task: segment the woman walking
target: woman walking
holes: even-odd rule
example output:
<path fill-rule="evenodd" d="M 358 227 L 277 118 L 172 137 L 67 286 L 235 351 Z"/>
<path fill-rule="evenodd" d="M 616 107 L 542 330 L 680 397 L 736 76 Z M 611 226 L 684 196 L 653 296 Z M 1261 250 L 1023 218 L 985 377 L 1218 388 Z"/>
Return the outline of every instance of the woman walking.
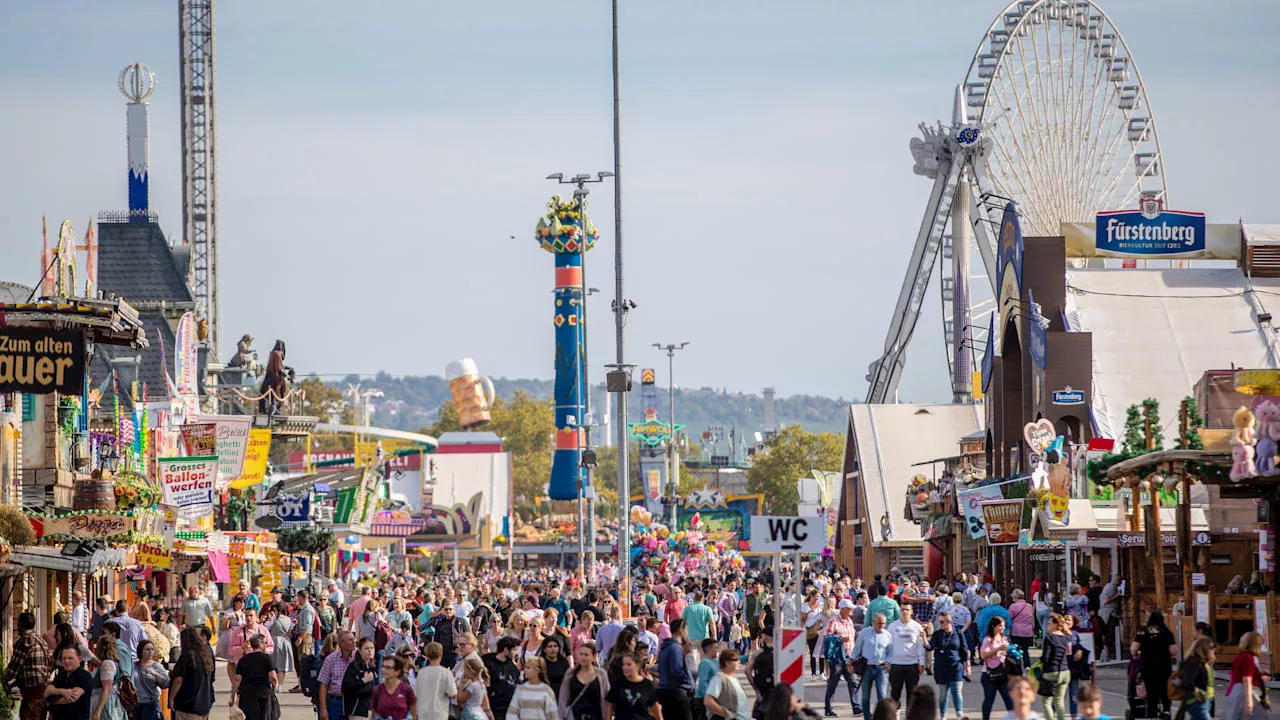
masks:
<path fill-rule="evenodd" d="M 934 665 L 933 670 L 933 678 L 939 689 L 937 709 L 940 718 L 946 718 L 948 697 L 950 697 L 958 718 L 964 717 L 963 700 L 963 681 L 969 677 L 970 656 L 967 644 L 957 629 L 956 630 L 950 612 L 944 612 L 937 616 L 938 626 L 925 648 L 933 652 Z"/>
<path fill-rule="evenodd" d="M 524 674 L 525 681 L 516 687 L 505 720 L 558 720 L 558 711 L 556 699 L 546 681 L 546 666 L 541 657 L 530 657 L 525 661 Z"/>
<path fill-rule="evenodd" d="M 632 652 L 625 652 L 618 658 L 623 675 L 617 682 L 612 684 L 606 698 L 615 720 L 663 720 L 662 709 L 658 701 L 656 689 L 652 681 L 643 677 L 636 655 Z"/>
<path fill-rule="evenodd" d="M 492 712 L 489 705 L 487 690 L 490 680 L 490 676 L 482 661 L 477 659 L 468 659 L 465 664 L 463 675 L 457 694 L 457 702 L 460 708 L 460 714 L 461 720 L 488 720 Z"/>
<path fill-rule="evenodd" d="M 291 632 L 294 627 L 294 621 L 285 612 L 277 612 L 267 625 L 271 638 L 274 644 L 274 648 L 271 652 L 272 660 L 276 670 L 282 687 L 284 682 L 284 674 L 295 671 L 294 649 L 291 639 Z"/>
<path fill-rule="evenodd" d="M 571 717 L 577 720 L 603 720 L 606 703 L 606 697 L 610 689 L 608 675 L 597 665 L 597 653 L 594 644 L 588 642 L 579 646 L 575 652 L 576 667 L 564 680 L 561 685 L 558 706 L 562 717 Z"/>
<path fill-rule="evenodd" d="M 155 644 L 149 640 L 142 640 L 137 647 L 138 661 L 134 664 L 132 681 L 138 696 L 138 704 L 135 711 L 135 720 L 159 720 L 160 716 L 159 702 L 161 690 L 170 686 L 169 674 L 157 660 L 157 649 Z"/>
<path fill-rule="evenodd" d="M 990 720 L 991 712 L 997 692 L 1003 700 L 1006 710 L 1011 710 L 1013 706 L 1009 690 L 1009 678 L 1005 663 L 1010 642 L 1004 633 L 1004 622 L 1002 618 L 993 617 L 988 625 L 987 636 L 983 639 L 979 653 L 982 660 L 983 675 L 981 680 L 984 696 L 982 710 L 983 720 Z"/>
<path fill-rule="evenodd" d="M 228 703 L 229 706 L 237 706 L 245 714 L 245 720 L 274 720 L 272 705 L 275 700 L 275 690 L 278 684 L 278 676 L 272 662 L 272 657 L 266 651 L 265 636 L 261 633 L 262 627 L 256 627 L 258 631 L 250 636 L 247 648 L 232 669 L 232 689 Z"/>
<path fill-rule="evenodd" d="M 1067 720 L 1066 696 L 1070 681 L 1069 661 L 1072 654 L 1071 636 L 1061 615 L 1053 612 L 1048 618 L 1046 630 L 1043 641 L 1041 661 L 1043 669 L 1041 683 L 1050 685 L 1052 692 L 1048 692 L 1050 688 L 1040 688 L 1043 697 L 1044 714 L 1047 720 Z"/>
<path fill-rule="evenodd" d="M 98 642 L 96 653 L 100 661 L 94 680 L 94 688 L 91 698 L 91 720 L 126 720 L 127 716 L 119 698 L 117 676 L 120 670 L 120 660 L 116 641 L 105 635 Z"/>
<path fill-rule="evenodd" d="M 1047 631 L 1047 621 L 1049 616 L 1053 610 L 1054 597 L 1053 593 L 1048 591 L 1047 584 L 1042 584 L 1040 588 L 1033 594 L 1033 598 L 1038 628 L 1042 634 Z"/>
<path fill-rule="evenodd" d="M 1162 613 L 1158 611 L 1151 613 L 1145 626 L 1136 634 L 1131 646 L 1131 654 L 1141 656 L 1141 673 L 1147 696 L 1147 718 L 1154 718 L 1168 715 L 1171 707 L 1171 701 L 1168 695 L 1168 685 L 1177 656 L 1176 640 L 1164 622 Z"/>
<path fill-rule="evenodd" d="M 381 666 L 383 681 L 373 692 L 371 703 L 371 710 L 375 720 L 418 720 L 416 695 L 414 689 L 404 680 L 405 664 L 398 657 L 390 656 L 383 659 Z"/>
<path fill-rule="evenodd" d="M 418 720 L 445 720 L 449 717 L 451 704 L 456 704 L 455 699 L 458 693 L 458 687 L 452 672 L 440 664 L 443 654 L 442 646 L 438 643 L 433 642 L 426 644 L 425 651 L 428 665 L 419 671 L 415 685 L 415 692 L 417 700 Z"/>
<path fill-rule="evenodd" d="M 342 699 L 347 718 L 369 718 L 372 695 L 377 682 L 376 654 L 373 639 L 359 639 L 356 652 L 346 669 L 342 682 Z"/>
<path fill-rule="evenodd" d="M 213 704 L 213 677 L 215 670 L 213 654 L 203 632 L 208 628 L 198 625 L 189 625 L 180 632 L 180 654 L 171 674 L 169 700 L 169 706 L 176 720 L 191 720 L 181 715 L 193 716 L 200 718 L 207 716 Z"/>
<path fill-rule="evenodd" d="M 1184 694 L 1184 706 L 1188 720 L 1209 720 L 1209 691 L 1212 681 L 1212 666 L 1216 659 L 1211 639 L 1199 636 L 1192 644 L 1186 654 L 1176 682 Z"/>
<path fill-rule="evenodd" d="M 1261 672 L 1258 659 L 1262 650 L 1262 636 L 1255 632 L 1247 632 L 1242 637 L 1239 644 L 1239 651 L 1233 661 L 1225 699 L 1225 707 L 1224 720 L 1241 720 L 1252 715 L 1255 705 L 1255 693 L 1260 690 L 1266 692 L 1265 684 L 1271 676 Z M 1262 695 L 1264 703 L 1266 697 Z"/>
<path fill-rule="evenodd" d="M 556 638 L 550 637 L 543 640 L 539 656 L 544 664 L 545 675 L 544 679 L 554 695 L 558 697 L 559 690 L 564 678 L 572 668 L 572 658 L 564 653 L 564 645 Z"/>
<path fill-rule="evenodd" d="M 1025 595 L 1021 589 L 1014 589 L 1012 593 L 1013 602 L 1009 607 L 1010 621 L 1009 634 L 1011 642 L 1022 650 L 1022 665 L 1024 669 L 1030 666 L 1030 651 L 1035 639 L 1036 621 L 1036 612 L 1033 606 L 1025 600 Z"/>
<path fill-rule="evenodd" d="M 230 677 L 234 664 L 238 657 L 231 657 L 230 648 L 234 629 L 242 626 L 246 623 L 245 598 L 239 594 L 232 598 L 231 607 L 222 613 L 218 622 L 218 629 L 214 651 L 216 658 L 228 661 L 227 663 L 228 677 Z"/>

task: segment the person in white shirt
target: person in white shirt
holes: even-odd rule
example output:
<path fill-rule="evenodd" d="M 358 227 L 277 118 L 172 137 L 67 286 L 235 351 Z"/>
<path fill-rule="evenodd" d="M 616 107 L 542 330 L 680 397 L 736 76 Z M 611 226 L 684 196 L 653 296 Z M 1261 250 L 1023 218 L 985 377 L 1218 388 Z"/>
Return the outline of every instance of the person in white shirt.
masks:
<path fill-rule="evenodd" d="M 328 585 L 329 597 L 330 604 L 336 609 L 342 607 L 345 601 L 345 595 L 335 582 L 330 582 Z"/>
<path fill-rule="evenodd" d="M 455 615 L 460 618 L 466 620 L 473 611 L 475 607 L 473 603 L 469 600 L 469 596 L 465 593 L 460 593 L 460 600 L 455 603 Z"/>
<path fill-rule="evenodd" d="M 925 644 L 927 640 L 926 629 L 912 618 L 913 611 L 911 603 L 903 603 L 900 610 L 900 618 L 889 625 L 887 629 L 893 640 L 889 650 L 889 664 L 890 696 L 897 702 L 901 702 L 902 691 L 905 687 L 908 697 L 913 693 L 925 668 Z"/>
<path fill-rule="evenodd" d="M 83 593 L 79 591 L 73 591 L 73 598 L 72 621 L 73 628 L 83 633 L 87 633 L 89 629 L 90 619 L 89 610 Z"/>

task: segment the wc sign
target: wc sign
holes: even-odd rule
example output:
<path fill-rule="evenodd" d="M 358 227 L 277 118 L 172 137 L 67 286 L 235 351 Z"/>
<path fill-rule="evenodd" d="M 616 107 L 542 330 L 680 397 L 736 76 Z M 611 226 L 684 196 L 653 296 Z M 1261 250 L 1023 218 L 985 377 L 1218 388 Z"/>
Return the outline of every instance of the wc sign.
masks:
<path fill-rule="evenodd" d="M 771 554 L 792 553 L 821 554 L 825 545 L 825 517 L 753 516 L 750 522 L 750 538 L 752 552 Z"/>

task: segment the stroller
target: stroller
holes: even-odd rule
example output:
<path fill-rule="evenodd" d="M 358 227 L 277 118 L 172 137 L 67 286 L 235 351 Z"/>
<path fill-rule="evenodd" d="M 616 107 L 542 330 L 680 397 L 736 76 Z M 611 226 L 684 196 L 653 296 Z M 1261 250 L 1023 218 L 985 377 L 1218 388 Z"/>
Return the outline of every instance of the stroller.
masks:
<path fill-rule="evenodd" d="M 1147 717 L 1147 697 L 1146 688 L 1141 673 L 1142 664 L 1140 655 L 1136 654 L 1131 657 L 1127 670 L 1127 679 L 1126 690 L 1127 706 L 1125 711 L 1124 720 L 1136 720 Z"/>

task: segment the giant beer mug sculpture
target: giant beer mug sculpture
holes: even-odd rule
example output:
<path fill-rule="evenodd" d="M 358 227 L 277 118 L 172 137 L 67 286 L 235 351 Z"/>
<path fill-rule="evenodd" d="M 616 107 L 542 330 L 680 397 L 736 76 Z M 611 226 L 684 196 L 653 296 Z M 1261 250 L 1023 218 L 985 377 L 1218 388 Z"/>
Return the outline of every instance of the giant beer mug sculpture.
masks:
<path fill-rule="evenodd" d="M 492 419 L 490 413 L 495 397 L 494 387 L 490 379 L 479 375 L 477 366 L 473 358 L 465 357 L 446 366 L 446 375 L 450 388 L 453 402 L 462 428 L 467 429 L 485 425 Z"/>

